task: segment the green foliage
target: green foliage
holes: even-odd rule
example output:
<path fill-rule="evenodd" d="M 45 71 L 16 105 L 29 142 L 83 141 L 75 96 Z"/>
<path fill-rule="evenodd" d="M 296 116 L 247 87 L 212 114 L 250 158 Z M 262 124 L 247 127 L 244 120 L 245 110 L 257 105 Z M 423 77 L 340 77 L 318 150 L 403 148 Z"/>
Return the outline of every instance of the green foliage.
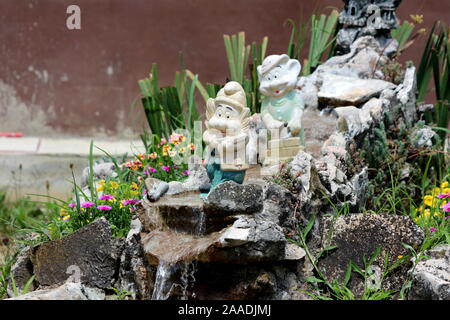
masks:
<path fill-rule="evenodd" d="M 246 92 L 247 104 L 253 114 L 260 112 L 261 104 L 261 95 L 259 91 L 259 80 L 257 72 L 257 67 L 262 64 L 266 53 L 268 42 L 268 37 L 264 37 L 261 43 L 254 42 L 250 45 L 245 44 L 245 32 L 241 32 L 236 35 L 224 35 L 224 40 L 227 57 L 231 78 L 231 80 L 239 82 L 243 87 L 244 91 Z M 248 66 L 250 75 L 249 79 L 245 77 L 245 73 Z"/>
<path fill-rule="evenodd" d="M 312 265 L 315 276 L 310 276 L 305 280 L 315 288 L 315 292 L 303 292 L 316 300 L 384 300 L 391 299 L 396 292 L 384 289 L 380 286 L 374 287 L 368 285 L 369 281 L 373 275 L 370 271 L 369 267 L 373 265 L 375 260 L 379 257 L 381 249 L 379 247 L 368 260 L 363 256 L 363 269 L 353 262 L 349 261 L 342 283 L 336 279 L 328 279 L 319 266 L 319 260 L 330 252 L 337 249 L 337 246 L 330 246 L 321 250 L 315 257 L 307 245 L 307 238 L 314 225 L 316 217 L 314 215 L 305 227 L 298 232 L 298 240 L 289 240 L 304 249 L 308 258 Z M 364 284 L 364 288 L 362 297 L 357 297 L 348 287 L 352 274 L 356 274 L 363 278 Z M 397 268 L 401 261 L 396 262 L 390 267 L 387 266 L 387 259 L 384 259 L 383 273 L 380 282 L 393 270 Z"/>
<path fill-rule="evenodd" d="M 138 82 L 141 90 L 143 107 L 148 123 L 153 134 L 168 138 L 171 133 L 176 129 L 186 129 L 190 130 L 193 126 L 194 122 L 199 120 L 200 118 L 195 99 L 195 93 L 198 86 L 198 76 L 194 76 L 192 79 L 187 76 L 186 70 L 178 71 L 175 76 L 175 86 L 159 87 L 158 76 L 158 69 L 156 64 L 153 64 L 149 77 Z"/>
<path fill-rule="evenodd" d="M 310 44 L 308 54 L 308 58 L 303 61 L 303 75 L 306 76 L 312 73 L 319 65 L 322 61 L 327 51 L 329 52 L 328 58 L 334 50 L 338 28 L 339 11 L 333 10 L 328 16 L 324 14 L 317 16 L 314 14 L 311 18 L 310 24 L 306 24 L 301 21 L 297 24 L 292 19 L 288 19 L 287 23 L 291 25 L 291 34 L 289 43 L 287 53 L 291 58 L 300 60 L 301 54 L 306 42 L 306 30 L 310 29 Z"/>
<path fill-rule="evenodd" d="M 0 300 L 6 297 L 8 284 L 8 281 L 11 270 L 11 268 L 14 263 L 16 259 L 16 254 L 14 254 L 8 253 L 4 259 L 4 261 L 0 266 Z"/>
<path fill-rule="evenodd" d="M 392 37 L 398 41 L 399 45 L 399 50 L 400 52 L 404 50 L 405 49 L 407 44 L 410 40 L 410 38 L 415 27 L 415 24 L 409 22 L 405 20 L 395 29 L 391 31 L 391 33 Z"/>

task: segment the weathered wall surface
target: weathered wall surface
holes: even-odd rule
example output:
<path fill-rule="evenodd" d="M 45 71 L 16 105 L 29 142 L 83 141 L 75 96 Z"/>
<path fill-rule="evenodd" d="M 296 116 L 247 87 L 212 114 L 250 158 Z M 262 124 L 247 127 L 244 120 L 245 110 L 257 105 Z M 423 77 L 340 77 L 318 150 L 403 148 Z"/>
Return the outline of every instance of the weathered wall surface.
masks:
<path fill-rule="evenodd" d="M 320 11 L 327 6 L 342 7 L 341 0 L 302 1 L 298 0 L 236 0 L 232 2 L 223 0 L 42 0 L 0 0 L 0 131 L 23 131 L 29 135 L 51 135 L 57 133 L 65 135 L 95 136 L 112 135 L 129 136 L 134 134 L 128 129 L 133 126 L 139 131 L 143 125 L 137 80 L 146 76 L 153 62 L 159 63 L 162 85 L 171 84 L 179 63 L 178 52 L 183 51 L 186 65 L 190 70 L 200 74 L 200 81 L 223 83 L 228 73 L 222 35 L 246 30 L 248 41 L 258 40 L 267 35 L 270 39 L 268 53 L 285 52 L 290 33 L 289 28 L 283 25 L 287 18 L 297 19 L 302 15 L 306 20 L 316 8 Z M 409 18 L 409 14 L 424 13 L 427 27 L 436 19 L 447 21 L 450 10 L 450 2 L 435 0 L 405 0 L 400 6 L 398 16 L 402 19 Z M 71 31 L 66 28 L 66 7 L 74 3 L 81 7 L 82 29 Z M 404 54 L 404 59 L 419 59 L 422 50 L 422 45 Z"/>

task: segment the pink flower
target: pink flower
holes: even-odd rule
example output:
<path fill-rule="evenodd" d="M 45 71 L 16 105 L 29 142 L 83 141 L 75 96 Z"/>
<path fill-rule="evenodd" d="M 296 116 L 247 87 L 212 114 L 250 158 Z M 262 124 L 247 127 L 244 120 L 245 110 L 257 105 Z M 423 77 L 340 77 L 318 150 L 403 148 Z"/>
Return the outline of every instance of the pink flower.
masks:
<path fill-rule="evenodd" d="M 160 145 L 163 145 L 167 143 L 167 140 L 163 138 L 162 138 L 160 142 Z"/>
<path fill-rule="evenodd" d="M 131 204 L 135 204 L 140 202 L 140 201 L 135 199 L 131 199 L 129 200 L 125 200 L 121 201 L 122 205 L 125 206 Z"/>
<path fill-rule="evenodd" d="M 430 227 L 429 229 L 430 233 L 433 233 L 437 231 L 437 229 L 433 227 Z"/>
<path fill-rule="evenodd" d="M 74 208 L 76 205 L 73 203 L 69 203 L 68 206 L 70 208 Z"/>
<path fill-rule="evenodd" d="M 444 220 L 446 220 L 446 221 L 450 219 L 450 216 L 446 216 L 445 218 L 444 216 Z"/>
<path fill-rule="evenodd" d="M 107 205 L 101 205 L 97 206 L 97 209 L 104 211 L 107 211 L 112 210 L 112 207 Z"/>
<path fill-rule="evenodd" d="M 450 193 L 446 193 L 448 194 L 444 194 L 436 195 L 438 196 L 436 197 L 441 199 L 450 197 Z"/>
<path fill-rule="evenodd" d="M 449 203 L 442 205 L 441 208 L 446 212 L 450 212 L 450 203 Z"/>
<path fill-rule="evenodd" d="M 167 172 L 171 171 L 170 170 L 170 167 L 168 166 L 162 166 L 161 169 Z"/>
<path fill-rule="evenodd" d="M 102 200 L 110 200 L 114 199 L 114 196 L 110 195 L 103 195 L 99 196 L 99 199 Z"/>
<path fill-rule="evenodd" d="M 95 203 L 93 202 L 88 201 L 81 203 L 81 207 L 84 208 L 89 208 L 95 205 Z"/>
<path fill-rule="evenodd" d="M 178 170 L 178 166 L 177 165 L 173 165 L 172 168 L 176 170 L 177 168 Z"/>
<path fill-rule="evenodd" d="M 188 176 L 189 174 L 189 170 L 185 170 L 182 174 L 185 176 Z"/>

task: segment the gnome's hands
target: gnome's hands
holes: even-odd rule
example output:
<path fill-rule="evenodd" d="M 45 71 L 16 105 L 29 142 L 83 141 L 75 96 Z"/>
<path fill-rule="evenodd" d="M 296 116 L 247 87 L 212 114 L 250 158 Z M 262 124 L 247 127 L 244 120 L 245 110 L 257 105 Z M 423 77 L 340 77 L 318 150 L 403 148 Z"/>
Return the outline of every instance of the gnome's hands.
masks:
<path fill-rule="evenodd" d="M 263 118 L 263 121 L 267 129 L 272 130 L 279 130 L 283 128 L 284 127 L 284 123 L 280 121 L 274 119 L 270 114 L 266 114 Z"/>
<path fill-rule="evenodd" d="M 288 126 L 292 135 L 292 136 L 296 136 L 300 133 L 302 126 L 302 117 L 303 111 L 299 109 L 295 110 L 294 110 L 292 114 L 292 119 L 289 121 Z"/>

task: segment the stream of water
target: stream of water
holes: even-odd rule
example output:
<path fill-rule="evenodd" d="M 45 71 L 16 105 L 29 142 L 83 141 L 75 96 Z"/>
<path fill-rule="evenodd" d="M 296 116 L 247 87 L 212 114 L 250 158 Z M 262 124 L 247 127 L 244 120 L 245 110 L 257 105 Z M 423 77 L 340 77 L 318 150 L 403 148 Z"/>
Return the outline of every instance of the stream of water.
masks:
<path fill-rule="evenodd" d="M 155 279 L 154 290 L 152 296 L 152 300 L 167 300 L 176 290 L 179 295 L 179 300 L 188 300 L 190 295 L 191 297 L 195 297 L 195 292 L 189 292 L 189 290 L 195 283 L 195 275 L 197 271 L 197 261 L 183 261 L 173 264 L 167 263 L 166 261 L 160 260 L 158 265 Z M 192 235 L 199 236 L 204 235 L 206 228 L 206 218 L 203 211 L 198 211 L 197 222 Z"/>

